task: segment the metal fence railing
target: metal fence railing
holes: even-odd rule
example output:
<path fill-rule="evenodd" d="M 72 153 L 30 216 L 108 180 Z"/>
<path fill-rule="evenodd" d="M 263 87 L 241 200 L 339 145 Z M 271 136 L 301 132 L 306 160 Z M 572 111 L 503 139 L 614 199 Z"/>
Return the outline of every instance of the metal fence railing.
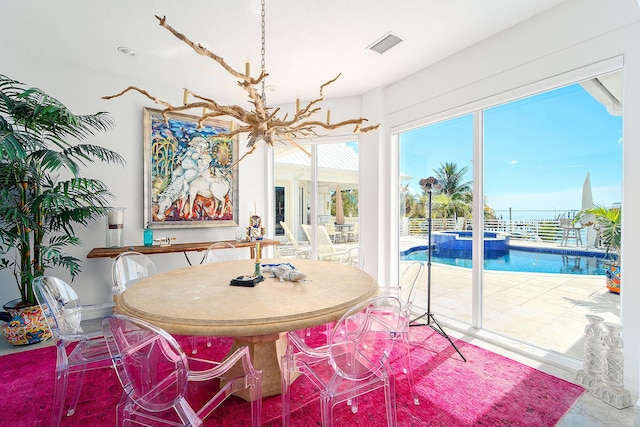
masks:
<path fill-rule="evenodd" d="M 484 231 L 506 233 L 512 238 L 548 242 L 561 242 L 564 232 L 563 228 L 558 219 L 516 220 L 511 221 L 498 219 L 485 219 L 484 224 Z M 411 235 L 424 236 L 428 235 L 428 219 L 424 218 L 409 218 L 401 222 L 400 231 L 402 235 Z M 454 218 L 433 218 L 432 223 L 432 230 L 437 231 L 456 230 L 461 224 Z M 577 231 L 580 233 L 583 243 L 587 241 L 587 228 L 581 228 Z M 470 229 L 469 221 L 464 229 Z M 579 223 L 575 226 L 580 227 Z"/>

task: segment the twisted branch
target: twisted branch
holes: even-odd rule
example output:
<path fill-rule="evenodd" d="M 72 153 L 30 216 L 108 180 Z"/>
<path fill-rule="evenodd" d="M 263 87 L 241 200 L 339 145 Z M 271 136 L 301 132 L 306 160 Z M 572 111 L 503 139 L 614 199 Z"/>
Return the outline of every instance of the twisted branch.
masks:
<path fill-rule="evenodd" d="M 316 129 L 333 130 L 349 125 L 354 125 L 353 133 L 374 131 L 379 125 L 360 127 L 367 119 L 362 117 L 346 120 L 333 124 L 308 119 L 322 109 L 315 105 L 324 100 L 324 89 L 338 79 L 341 74 L 321 85 L 318 98 L 314 99 L 298 111 L 290 120 L 287 114 L 281 119 L 276 116 L 280 108 L 270 108 L 265 106 L 263 98 L 259 95 L 257 87 L 269 74 L 263 69 L 257 79 L 235 70 L 225 62 L 223 58 L 210 51 L 201 45 L 193 42 L 166 22 L 166 17 L 155 16 L 159 21 L 159 25 L 171 32 L 174 36 L 192 48 L 197 54 L 212 59 L 225 69 L 231 75 L 238 79 L 238 83 L 248 94 L 250 103 L 254 106 L 254 110 L 247 110 L 237 105 L 222 106 L 212 99 L 187 90 L 197 101 L 192 102 L 177 106 L 154 96 L 148 92 L 135 86 L 130 86 L 117 94 L 101 97 L 108 100 L 119 97 L 130 91 L 136 91 L 165 108 L 161 112 L 167 122 L 169 113 L 183 111 L 195 108 L 205 108 L 204 112 L 197 121 L 200 128 L 207 119 L 221 116 L 230 117 L 243 124 L 225 134 L 219 134 L 224 137 L 231 137 L 243 133 L 248 133 L 247 152 L 235 163 L 238 163 L 256 149 L 255 144 L 261 140 L 270 145 L 277 141 L 290 144 L 310 155 L 310 153 L 294 140 L 301 137 L 318 136 Z"/>

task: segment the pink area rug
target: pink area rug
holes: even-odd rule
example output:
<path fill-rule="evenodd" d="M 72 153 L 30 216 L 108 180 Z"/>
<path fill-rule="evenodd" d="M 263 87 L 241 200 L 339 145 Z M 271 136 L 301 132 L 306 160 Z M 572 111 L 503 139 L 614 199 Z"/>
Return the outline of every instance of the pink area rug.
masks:
<path fill-rule="evenodd" d="M 554 426 L 585 391 L 582 387 L 549 375 L 499 355 L 460 340 L 454 341 L 468 360 L 464 363 L 447 341 L 428 327 L 411 328 L 413 366 L 420 398 L 420 406 L 413 406 L 406 379 L 401 373 L 396 376 L 398 422 L 400 426 Z M 55 348 L 49 347 L 0 357 L 0 425 L 16 427 L 47 426 L 52 402 Z M 76 415 L 62 419 L 62 426 L 109 427 L 115 425 L 115 406 L 123 393 L 113 369 L 102 369 L 87 372 Z M 336 426 L 385 426 L 384 401 L 382 393 L 373 393 L 361 399 L 359 412 L 353 415 L 346 405 L 338 405 L 336 412 Z M 250 426 L 250 415 L 248 403 L 233 397 L 204 421 L 206 426 Z M 320 425 L 319 404 L 317 400 L 292 413 L 292 426 Z M 263 425 L 280 426 L 280 396 L 265 398 L 263 404 Z M 198 357 L 223 358 L 232 343 L 229 339 L 214 339 L 212 348 L 206 348 L 204 338 L 199 347 Z M 298 398 L 312 393 L 310 384 L 300 377 L 292 387 L 292 403 L 294 407 Z M 189 398 L 197 401 L 207 390 L 201 390 Z M 179 337 L 180 343 L 189 348 L 187 337 Z"/>

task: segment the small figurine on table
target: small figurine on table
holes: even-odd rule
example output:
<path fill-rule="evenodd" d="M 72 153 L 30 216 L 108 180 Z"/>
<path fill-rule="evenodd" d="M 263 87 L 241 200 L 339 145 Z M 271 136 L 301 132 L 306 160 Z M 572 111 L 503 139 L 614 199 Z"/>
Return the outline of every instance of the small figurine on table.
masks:
<path fill-rule="evenodd" d="M 256 215 L 252 215 L 250 218 L 250 225 L 247 229 L 247 236 L 250 241 L 262 240 L 266 232 L 264 227 L 260 226 L 262 221 L 260 216 Z"/>

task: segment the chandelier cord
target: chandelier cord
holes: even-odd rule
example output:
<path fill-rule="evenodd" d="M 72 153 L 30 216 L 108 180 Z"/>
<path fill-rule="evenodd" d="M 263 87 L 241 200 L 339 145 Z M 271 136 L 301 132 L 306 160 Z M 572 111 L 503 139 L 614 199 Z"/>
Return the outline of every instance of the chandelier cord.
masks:
<path fill-rule="evenodd" d="M 261 0 L 261 70 L 264 74 L 265 70 L 265 0 Z M 263 104 L 267 105 L 266 104 L 265 83 L 265 79 L 263 79 L 261 85 L 262 92 L 261 95 Z"/>

